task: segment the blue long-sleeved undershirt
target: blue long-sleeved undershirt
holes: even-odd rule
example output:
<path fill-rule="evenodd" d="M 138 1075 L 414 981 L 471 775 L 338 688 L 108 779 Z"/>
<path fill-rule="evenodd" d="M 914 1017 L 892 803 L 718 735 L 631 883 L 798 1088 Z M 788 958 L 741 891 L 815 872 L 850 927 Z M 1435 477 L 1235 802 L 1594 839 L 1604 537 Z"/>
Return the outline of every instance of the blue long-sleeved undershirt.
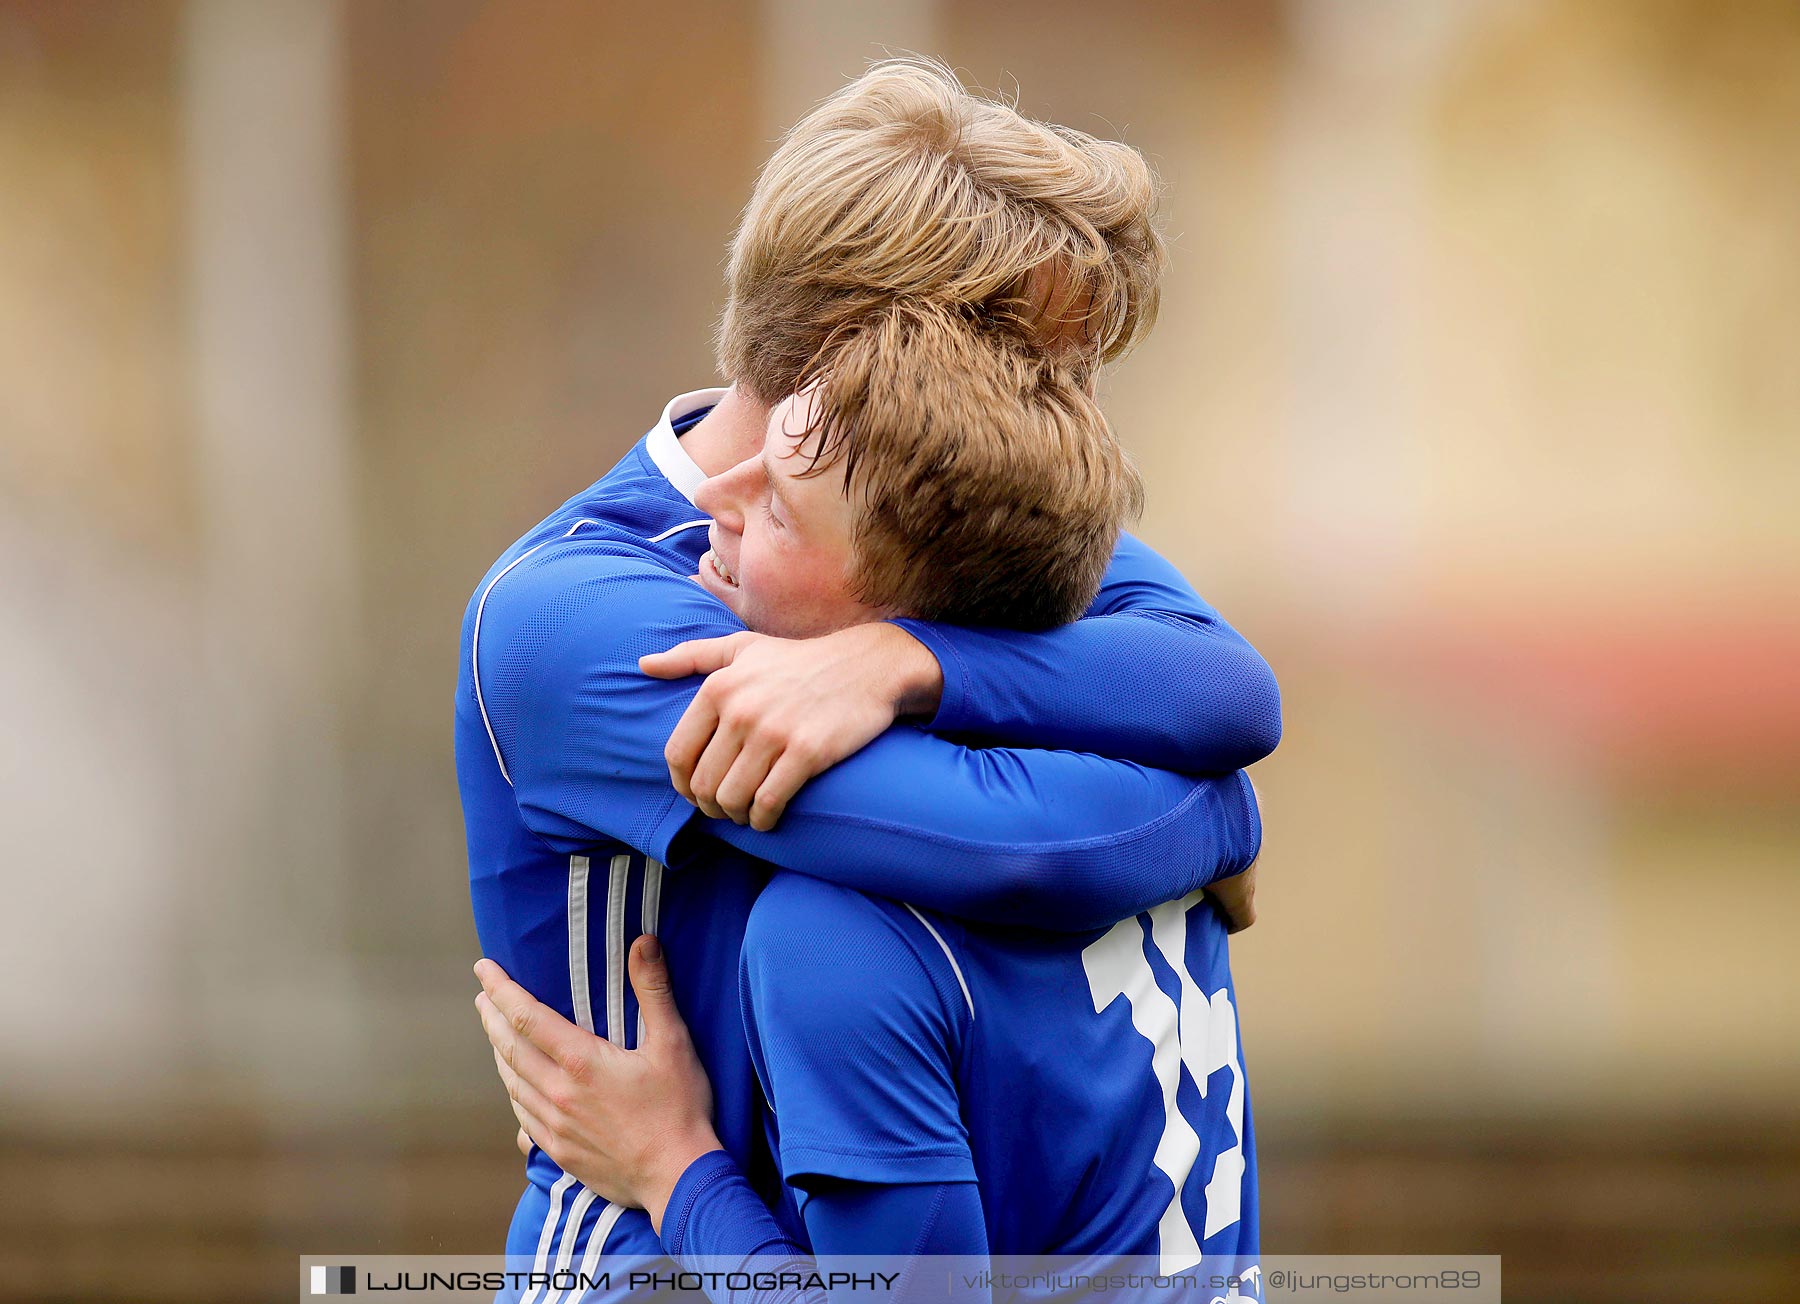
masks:
<path fill-rule="evenodd" d="M 664 1215 L 661 1237 L 665 1251 L 684 1268 L 695 1272 L 745 1274 L 753 1281 L 749 1289 L 731 1289 L 722 1278 L 709 1279 L 713 1304 L 823 1304 L 834 1297 L 830 1287 L 804 1284 L 793 1278 L 832 1271 L 830 1257 L 817 1265 L 804 1248 L 790 1240 L 724 1151 L 715 1151 L 694 1161 L 680 1178 Z M 948 1256 L 976 1260 L 988 1255 L 988 1243 L 978 1189 L 972 1181 L 882 1184 L 851 1182 L 814 1182 L 800 1206 L 810 1240 L 827 1256 L 878 1255 L 882 1270 L 908 1273 L 919 1269 L 919 1256 Z M 984 1304 L 992 1297 L 983 1279 L 956 1276 L 949 1283 L 959 1304 Z M 890 1292 L 896 1298 L 909 1298 L 906 1281 L 897 1281 Z M 933 1282 L 933 1297 L 944 1297 L 945 1287 Z"/>
<path fill-rule="evenodd" d="M 906 619 L 894 621 L 925 643 L 938 660 L 944 679 L 940 705 L 928 727 L 939 732 L 1032 746 L 1068 748 L 1189 773 L 1222 773 L 1250 766 L 1273 751 L 1281 736 L 1281 700 L 1274 674 L 1262 656 L 1199 597 L 1175 566 L 1129 534 L 1121 539 L 1096 599 L 1083 619 L 1052 630 L 1028 633 L 1001 629 L 971 629 Z"/>

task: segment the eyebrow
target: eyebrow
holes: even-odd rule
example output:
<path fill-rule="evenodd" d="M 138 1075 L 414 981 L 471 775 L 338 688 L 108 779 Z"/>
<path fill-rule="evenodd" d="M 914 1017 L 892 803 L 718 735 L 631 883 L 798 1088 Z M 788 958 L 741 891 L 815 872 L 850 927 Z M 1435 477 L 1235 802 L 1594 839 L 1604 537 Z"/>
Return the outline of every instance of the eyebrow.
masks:
<path fill-rule="evenodd" d="M 778 480 L 773 463 L 766 448 L 761 456 L 761 463 L 772 497 L 781 501 L 784 506 L 790 506 L 778 487 Z"/>

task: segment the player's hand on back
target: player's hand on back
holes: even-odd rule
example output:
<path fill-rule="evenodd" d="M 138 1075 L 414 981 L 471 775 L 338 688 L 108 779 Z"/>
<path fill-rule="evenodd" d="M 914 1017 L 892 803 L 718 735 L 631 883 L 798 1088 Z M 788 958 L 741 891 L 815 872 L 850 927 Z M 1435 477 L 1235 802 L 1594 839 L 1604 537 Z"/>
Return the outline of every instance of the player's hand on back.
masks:
<path fill-rule="evenodd" d="M 657 1228 L 679 1177 L 694 1160 L 720 1146 L 711 1123 L 711 1088 L 672 997 L 666 961 L 655 938 L 639 937 L 628 958 L 630 975 L 643 1017 L 643 1037 L 637 1050 L 626 1050 L 575 1025 L 532 997 L 491 960 L 481 960 L 474 969 L 484 989 L 475 1001 L 521 1131 L 518 1143 L 528 1153 L 532 1141 L 560 1166 L 608 1201 L 647 1209 Z"/>
<path fill-rule="evenodd" d="M 1236 934 L 1256 923 L 1255 896 L 1256 878 L 1258 861 L 1237 875 L 1214 882 L 1206 889 L 1225 917 L 1228 933 Z"/>
<path fill-rule="evenodd" d="M 689 641 L 641 659 L 640 668 L 651 676 L 670 680 L 705 674 L 706 681 L 671 735 L 664 753 L 675 789 L 704 813 L 765 831 L 772 829 L 803 784 L 865 747 L 902 716 L 935 712 L 942 687 L 942 671 L 931 652 L 899 626 L 877 621 L 811 639 L 793 640 L 746 632 L 715 639 Z"/>
<path fill-rule="evenodd" d="M 1257 857 L 1247 869 L 1233 876 L 1216 881 L 1207 887 L 1207 891 L 1224 916 L 1228 933 L 1235 934 L 1253 925 L 1256 921 L 1255 897 L 1257 874 L 1261 853 L 1259 848 Z M 1257 808 L 1260 823 L 1262 810 L 1259 792 L 1252 783 L 1252 792 Z"/>

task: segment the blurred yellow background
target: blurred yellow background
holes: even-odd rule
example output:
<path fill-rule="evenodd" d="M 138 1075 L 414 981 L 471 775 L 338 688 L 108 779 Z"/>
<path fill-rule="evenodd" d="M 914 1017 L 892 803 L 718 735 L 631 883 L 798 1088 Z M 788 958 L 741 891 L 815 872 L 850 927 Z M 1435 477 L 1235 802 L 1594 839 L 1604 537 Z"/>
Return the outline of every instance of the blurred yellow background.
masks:
<path fill-rule="evenodd" d="M 1260 925 L 1234 948 L 1256 1103 L 1270 1252 L 1502 1252 L 1512 1301 L 1794 1301 L 1800 1287 L 1800 8 L 1773 0 L 1290 0 L 1286 3 L 1035 0 L 665 0 L 653 5 L 541 0 L 8 0 L 0 5 L 0 801 L 8 999 L 0 1002 L 0 1300 L 229 1301 L 284 1295 L 301 1252 L 498 1252 L 520 1181 L 511 1122 L 472 1011 L 474 945 L 449 744 L 457 628 L 474 581 L 524 528 L 608 468 L 678 391 L 708 384 L 725 239 L 778 130 L 885 48 L 933 53 L 1026 111 L 1141 146 L 1162 173 L 1174 260 L 1156 334 L 1106 382 L 1108 405 L 1152 489 L 1142 528 L 1271 659 L 1285 686 L 1287 740 L 1257 772 L 1269 818 Z"/>

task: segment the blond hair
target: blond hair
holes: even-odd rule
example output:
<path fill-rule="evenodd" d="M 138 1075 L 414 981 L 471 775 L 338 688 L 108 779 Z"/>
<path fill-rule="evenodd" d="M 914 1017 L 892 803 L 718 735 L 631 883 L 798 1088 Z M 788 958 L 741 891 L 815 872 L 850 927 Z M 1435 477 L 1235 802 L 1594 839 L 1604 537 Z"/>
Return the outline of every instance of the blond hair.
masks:
<path fill-rule="evenodd" d="M 801 372 L 832 332 L 902 295 L 973 307 L 1016 328 L 1039 348 L 1069 347 L 1072 365 L 1088 371 L 1125 353 L 1153 324 L 1166 251 L 1153 222 L 1157 185 L 1147 161 L 1131 147 L 1025 118 L 1009 105 L 970 94 L 944 64 L 922 58 L 882 61 L 815 108 L 790 131 L 762 171 L 730 247 L 729 297 L 718 335 L 719 364 L 725 374 L 759 400 L 773 404 L 796 390 Z"/>
<path fill-rule="evenodd" d="M 799 377 L 817 405 L 802 450 L 812 458 L 809 476 L 841 460 L 852 508 L 852 583 L 859 600 L 900 614 L 966 625 L 1042 629 L 1076 619 L 1091 605 L 1124 523 L 1142 507 L 1142 483 L 1076 368 L 972 310 L 903 297 L 834 333 Z"/>

